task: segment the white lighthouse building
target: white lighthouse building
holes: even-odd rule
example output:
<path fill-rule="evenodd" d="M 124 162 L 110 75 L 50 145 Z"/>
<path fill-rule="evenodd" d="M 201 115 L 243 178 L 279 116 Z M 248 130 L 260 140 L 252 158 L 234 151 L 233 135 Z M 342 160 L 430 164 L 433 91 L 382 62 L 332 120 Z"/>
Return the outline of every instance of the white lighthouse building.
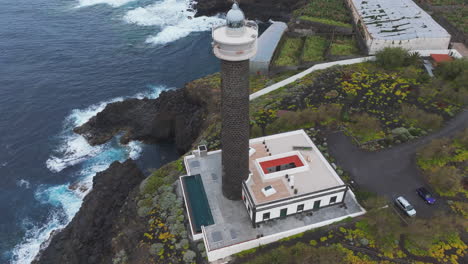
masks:
<path fill-rule="evenodd" d="M 236 253 L 280 240 L 280 239 L 351 217 L 362 215 L 365 211 L 357 202 L 353 194 L 314 144 L 305 131 L 301 130 L 249 139 L 250 122 L 249 113 L 249 60 L 256 55 L 257 47 L 258 28 L 255 22 L 246 19 L 236 2 L 227 14 L 225 25 L 215 27 L 212 32 L 214 53 L 221 61 L 221 112 L 222 118 L 221 141 L 221 149 L 211 151 L 203 144 L 184 158 L 186 174 L 180 177 L 180 187 L 188 218 L 190 235 L 193 240 L 204 240 L 208 261 L 216 261 Z"/>
<path fill-rule="evenodd" d="M 212 34 L 213 40 L 213 52 L 221 61 L 221 79 L 222 83 L 221 92 L 222 105 L 221 110 L 222 119 L 221 146 L 223 151 L 222 156 L 222 191 L 224 196 L 231 200 L 240 200 L 242 195 L 242 183 L 248 178 L 249 172 L 249 132 L 250 128 L 249 107 L 249 59 L 256 55 L 257 47 L 258 28 L 255 22 L 246 20 L 244 14 L 239 7 L 237 3 L 234 3 L 231 10 L 226 14 L 226 24 L 213 28 Z"/>

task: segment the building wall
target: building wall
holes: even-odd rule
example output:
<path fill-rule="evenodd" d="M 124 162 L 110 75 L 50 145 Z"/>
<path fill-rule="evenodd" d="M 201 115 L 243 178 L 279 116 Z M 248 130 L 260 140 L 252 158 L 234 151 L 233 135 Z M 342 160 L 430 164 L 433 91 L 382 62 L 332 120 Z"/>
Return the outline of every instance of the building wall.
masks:
<path fill-rule="evenodd" d="M 445 38 L 418 38 L 406 40 L 394 40 L 372 39 L 368 39 L 366 40 L 369 52 L 369 54 L 374 54 L 379 51 L 387 47 L 400 47 L 409 50 L 440 50 L 447 49 L 450 43 L 450 37 Z"/>
<path fill-rule="evenodd" d="M 215 261 L 240 252 L 263 245 L 271 243 L 290 236 L 294 235 L 316 228 L 334 223 L 342 220 L 349 217 L 356 217 L 365 214 L 366 211 L 364 209 L 360 212 L 356 213 L 321 222 L 319 223 L 313 224 L 271 235 L 248 241 L 230 246 L 213 250 L 210 250 L 209 246 L 205 237 L 204 240 L 205 246 L 207 250 L 207 256 L 209 261 Z M 204 234 L 205 234 L 203 226 L 202 228 Z"/>
<path fill-rule="evenodd" d="M 256 213 L 255 222 L 258 223 L 263 222 L 263 215 L 266 213 L 270 213 L 270 219 L 279 218 L 281 210 L 287 208 L 287 215 L 292 215 L 297 213 L 297 206 L 304 203 L 304 211 L 312 210 L 315 202 L 316 201 L 321 200 L 320 207 L 325 207 L 331 205 L 342 203 L 344 198 L 345 190 L 340 191 L 342 192 L 337 193 L 329 194 L 303 201 L 293 202 L 289 204 L 285 205 L 279 205 L 273 208 L 265 210 L 258 208 Z M 330 201 L 331 197 L 335 196 L 337 197 L 336 202 L 331 204 Z"/>

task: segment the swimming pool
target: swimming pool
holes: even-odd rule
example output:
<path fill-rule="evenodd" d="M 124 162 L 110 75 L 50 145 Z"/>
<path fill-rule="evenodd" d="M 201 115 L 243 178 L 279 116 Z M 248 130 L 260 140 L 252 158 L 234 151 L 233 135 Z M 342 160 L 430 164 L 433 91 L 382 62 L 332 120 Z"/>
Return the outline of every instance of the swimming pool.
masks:
<path fill-rule="evenodd" d="M 201 226 L 206 226 L 214 224 L 213 218 L 208 201 L 204 187 L 201 177 L 198 173 L 197 175 L 186 176 L 181 178 L 184 187 L 186 198 L 186 204 L 189 210 L 189 215 L 191 219 L 195 233 L 201 233 Z"/>

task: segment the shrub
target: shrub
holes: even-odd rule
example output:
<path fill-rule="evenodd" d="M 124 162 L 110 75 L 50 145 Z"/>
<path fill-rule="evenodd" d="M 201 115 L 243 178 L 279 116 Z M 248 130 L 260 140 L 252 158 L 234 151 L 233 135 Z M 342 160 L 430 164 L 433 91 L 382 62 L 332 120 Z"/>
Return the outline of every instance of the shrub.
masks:
<path fill-rule="evenodd" d="M 403 119 L 410 125 L 411 125 L 425 129 L 437 129 L 441 127 L 443 119 L 440 115 L 429 113 L 426 112 L 413 105 L 403 104 L 402 106 L 402 110 L 401 114 Z"/>
<path fill-rule="evenodd" d="M 468 148 L 468 128 L 467 128 L 455 135 L 454 141 L 455 143 L 466 148 Z"/>
<path fill-rule="evenodd" d="M 334 104 L 328 104 L 326 105 L 322 105 L 317 109 L 307 109 L 300 111 L 293 112 L 293 111 L 285 113 L 275 121 L 267 127 L 267 133 L 272 134 L 296 129 L 308 127 L 320 124 L 326 126 L 335 126 L 338 122 L 340 118 L 341 106 Z"/>
<path fill-rule="evenodd" d="M 431 183 L 434 185 L 441 195 L 442 194 L 456 192 L 461 183 L 462 177 L 458 169 L 452 166 L 447 166 L 445 167 L 435 168 L 431 170 L 427 171 L 427 174 Z"/>
<path fill-rule="evenodd" d="M 194 260 L 196 256 L 196 253 L 190 250 L 188 250 L 184 253 L 183 258 L 184 262 L 187 263 L 192 263 Z"/>
<path fill-rule="evenodd" d="M 453 80 L 455 79 L 463 73 L 465 76 L 468 70 L 468 60 L 464 58 L 465 59 L 455 59 L 454 61 L 448 62 L 444 62 L 440 64 L 436 71 L 437 75 L 441 76 L 443 79 L 448 80 Z"/>
<path fill-rule="evenodd" d="M 410 55 L 408 53 L 405 49 L 397 47 L 398 48 L 392 48 L 388 47 L 376 53 L 376 63 L 385 69 L 395 69 L 404 66 L 406 58 Z"/>
<path fill-rule="evenodd" d="M 431 141 L 428 145 L 424 146 L 418 153 L 418 158 L 417 162 L 420 167 L 425 170 L 437 167 L 443 166 L 449 161 L 451 156 L 455 150 L 455 147 L 451 143 L 449 139 L 436 139 Z"/>
<path fill-rule="evenodd" d="M 347 124 L 347 127 L 354 137 L 355 136 L 362 143 L 369 141 L 375 140 L 376 139 L 383 138 L 385 135 L 381 128 L 380 123 L 377 119 L 371 116 L 366 113 L 360 113 L 358 114 L 353 114 L 351 117 L 351 122 Z"/>
<path fill-rule="evenodd" d="M 156 243 L 151 245 L 149 251 L 151 255 L 158 255 L 163 249 L 164 251 L 164 245 L 161 243 Z"/>
<path fill-rule="evenodd" d="M 399 127 L 394 129 L 391 131 L 393 137 L 397 139 L 402 141 L 406 141 L 413 138 L 412 137 L 412 136 L 408 129 L 407 129 L 403 127 Z"/>

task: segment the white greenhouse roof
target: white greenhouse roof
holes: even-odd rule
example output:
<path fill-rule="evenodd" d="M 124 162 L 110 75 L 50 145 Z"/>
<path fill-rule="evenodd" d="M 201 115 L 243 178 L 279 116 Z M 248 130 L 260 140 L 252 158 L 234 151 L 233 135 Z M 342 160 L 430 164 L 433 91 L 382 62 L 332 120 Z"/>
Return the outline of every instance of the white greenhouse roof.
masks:
<path fill-rule="evenodd" d="M 433 18 L 411 0 L 351 0 L 371 36 L 376 39 L 393 40 L 405 40 L 419 38 L 450 38 L 450 34 L 432 19 Z"/>
<path fill-rule="evenodd" d="M 257 54 L 250 61 L 266 62 L 270 62 L 272 58 L 276 48 L 280 41 L 282 36 L 287 29 L 286 23 L 282 22 L 275 22 L 269 26 L 258 39 L 258 47 Z"/>

